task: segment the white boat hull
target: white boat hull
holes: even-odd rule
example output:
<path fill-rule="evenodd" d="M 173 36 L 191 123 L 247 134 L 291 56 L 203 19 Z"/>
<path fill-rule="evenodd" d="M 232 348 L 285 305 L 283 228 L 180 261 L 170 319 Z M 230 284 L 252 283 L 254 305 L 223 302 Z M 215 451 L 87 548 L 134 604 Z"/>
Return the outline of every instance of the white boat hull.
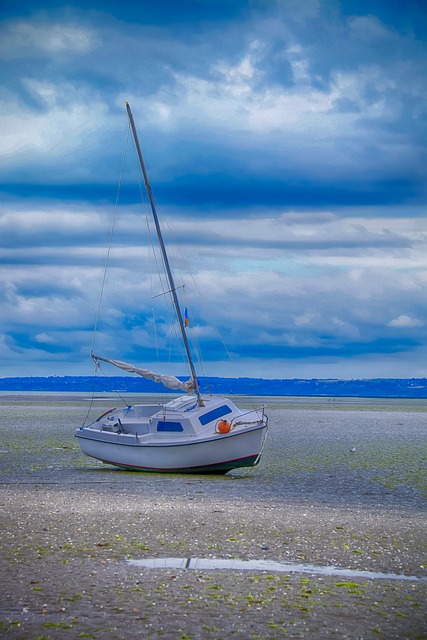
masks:
<path fill-rule="evenodd" d="M 240 411 L 229 399 L 207 399 L 202 407 L 196 405 L 193 398 L 183 397 L 164 405 L 139 405 L 109 412 L 90 425 L 77 430 L 76 435 L 83 453 L 108 464 L 134 470 L 159 472 L 212 473 L 224 473 L 235 468 L 252 466 L 259 461 L 267 431 L 267 420 L 262 408 L 258 410 Z M 218 423 L 222 421 L 220 417 L 225 410 L 231 430 L 224 434 L 218 431 Z"/>
<path fill-rule="evenodd" d="M 262 426 L 253 430 L 221 436 L 201 442 L 196 441 L 177 444 L 148 444 L 138 443 L 136 437 L 123 434 L 115 436 L 115 441 L 107 442 L 92 438 L 86 434 L 78 436 L 82 452 L 105 463 L 130 469 L 143 471 L 166 472 L 183 472 L 187 473 L 220 472 L 224 473 L 235 468 L 251 466 L 257 462 L 261 451 L 266 429 Z"/>

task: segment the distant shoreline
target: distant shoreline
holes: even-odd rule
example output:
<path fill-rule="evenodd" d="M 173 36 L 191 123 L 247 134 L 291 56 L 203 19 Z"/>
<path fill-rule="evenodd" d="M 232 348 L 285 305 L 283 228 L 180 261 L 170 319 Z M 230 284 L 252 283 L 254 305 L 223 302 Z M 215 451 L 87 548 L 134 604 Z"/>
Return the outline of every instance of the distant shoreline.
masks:
<path fill-rule="evenodd" d="M 369 398 L 427 398 L 427 378 L 396 379 L 392 378 L 359 379 L 349 380 L 327 379 L 278 379 L 201 377 L 199 380 L 202 392 L 218 394 L 260 396 L 328 397 Z M 33 377 L 10 377 L 0 378 L 0 392 L 51 392 L 98 393 L 102 394 L 118 392 L 127 393 L 174 393 L 153 382 L 139 377 L 117 376 L 99 378 L 91 376 L 35 376 Z"/>

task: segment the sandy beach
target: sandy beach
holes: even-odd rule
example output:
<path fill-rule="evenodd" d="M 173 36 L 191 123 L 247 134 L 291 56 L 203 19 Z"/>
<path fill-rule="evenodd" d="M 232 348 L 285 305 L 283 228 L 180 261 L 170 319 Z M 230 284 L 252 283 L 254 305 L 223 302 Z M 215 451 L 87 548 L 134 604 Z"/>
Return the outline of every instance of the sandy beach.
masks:
<path fill-rule="evenodd" d="M 270 435 L 261 463 L 249 475 L 203 476 L 144 474 L 116 470 L 81 456 L 74 434 L 87 409 L 84 398 L 2 395 L 0 402 L 2 421 L 0 428 L 1 581 L 0 630 L 4 638 L 161 638 L 194 639 L 257 638 L 427 638 L 426 603 L 425 434 L 427 422 L 427 403 L 409 404 L 348 401 L 333 408 L 325 402 L 273 401 L 270 410 Z M 129 559 L 192 558 L 263 560 L 314 566 L 313 571 L 262 571 L 149 568 L 129 564 Z M 377 574 L 373 577 L 319 573 L 315 567 L 336 567 Z"/>

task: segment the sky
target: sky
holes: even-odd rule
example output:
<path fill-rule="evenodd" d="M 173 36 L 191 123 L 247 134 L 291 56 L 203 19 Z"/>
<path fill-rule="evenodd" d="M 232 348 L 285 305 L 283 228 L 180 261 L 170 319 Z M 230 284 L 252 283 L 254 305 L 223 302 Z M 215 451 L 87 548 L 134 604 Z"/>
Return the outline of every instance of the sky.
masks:
<path fill-rule="evenodd" d="M 186 375 L 176 337 L 158 303 L 166 298 L 153 274 L 153 253 L 147 240 L 146 204 L 142 205 L 124 103 L 130 101 L 175 276 L 175 286 L 190 314 L 189 336 L 203 375 L 268 378 L 407 378 L 427 376 L 427 217 L 426 213 L 427 11 L 423 0 L 238 0 L 42 1 L 38 2 L 2 0 L 0 16 L 0 377 L 92 375 L 90 352 L 176 375 Z M 106 376 L 119 373 L 107 365 Z M 153 310 L 158 323 L 153 335 Z"/>

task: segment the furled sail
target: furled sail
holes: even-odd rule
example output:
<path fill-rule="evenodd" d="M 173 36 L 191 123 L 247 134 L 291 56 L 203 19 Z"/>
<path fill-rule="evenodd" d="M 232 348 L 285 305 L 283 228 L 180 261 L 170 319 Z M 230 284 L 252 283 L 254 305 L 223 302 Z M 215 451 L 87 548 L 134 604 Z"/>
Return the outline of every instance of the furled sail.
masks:
<path fill-rule="evenodd" d="M 161 383 L 166 387 L 170 389 L 183 391 L 189 393 L 193 392 L 195 388 L 194 380 L 191 378 L 184 383 L 174 376 L 164 375 L 145 369 L 138 368 L 128 363 L 117 360 L 113 360 L 105 358 L 92 354 L 92 358 L 95 362 L 100 361 L 106 362 L 130 373 L 134 373 L 148 379 L 152 380 L 157 383 Z"/>

